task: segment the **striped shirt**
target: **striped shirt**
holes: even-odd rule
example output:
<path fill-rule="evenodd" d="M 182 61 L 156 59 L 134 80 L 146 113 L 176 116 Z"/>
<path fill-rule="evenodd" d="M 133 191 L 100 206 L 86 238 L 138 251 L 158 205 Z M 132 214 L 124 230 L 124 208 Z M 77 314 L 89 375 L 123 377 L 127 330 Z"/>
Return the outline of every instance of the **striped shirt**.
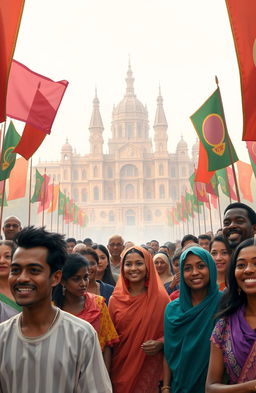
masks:
<path fill-rule="evenodd" d="M 89 323 L 61 310 L 59 316 L 52 328 L 45 334 L 39 337 L 31 338 L 23 336 L 20 326 L 20 314 L 0 324 L 0 393 L 112 393 L 111 383 L 103 359 L 96 332 Z"/>

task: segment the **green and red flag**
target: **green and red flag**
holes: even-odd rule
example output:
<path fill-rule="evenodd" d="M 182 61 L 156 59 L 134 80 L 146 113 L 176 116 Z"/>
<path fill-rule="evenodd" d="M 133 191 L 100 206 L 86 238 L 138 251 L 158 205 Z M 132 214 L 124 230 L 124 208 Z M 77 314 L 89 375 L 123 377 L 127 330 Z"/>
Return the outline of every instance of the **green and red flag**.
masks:
<path fill-rule="evenodd" d="M 254 141 L 247 141 L 246 143 L 250 160 L 255 177 L 256 177 L 256 142 Z"/>
<path fill-rule="evenodd" d="M 64 215 L 65 211 L 66 199 L 66 195 L 60 190 L 59 189 L 58 204 L 58 215 Z"/>
<path fill-rule="evenodd" d="M 4 185 L 4 181 L 1 181 L 0 184 L 0 205 L 2 205 L 3 191 L 4 193 L 4 201 L 3 206 L 7 206 L 8 205 L 7 203 L 6 196 L 6 192 L 4 192 L 5 187 Z"/>
<path fill-rule="evenodd" d="M 228 197 L 229 197 L 234 200 L 237 200 L 237 197 L 235 191 L 233 190 L 234 182 L 234 178 L 232 182 L 231 177 L 231 175 L 230 170 L 228 174 L 227 172 L 227 168 L 225 168 L 218 170 L 216 173 L 218 181 L 219 185 L 220 184 L 222 192 Z"/>
<path fill-rule="evenodd" d="M 195 173 L 193 173 L 190 177 L 189 179 L 191 186 L 193 192 L 198 200 L 199 201 L 204 202 L 208 202 L 208 199 L 205 187 L 205 184 L 200 182 L 195 182 Z"/>
<path fill-rule="evenodd" d="M 78 217 L 79 212 L 79 208 L 75 203 L 74 208 L 74 216 L 73 220 L 74 224 L 78 224 L 78 219 L 79 215 Z"/>
<path fill-rule="evenodd" d="M 239 188 L 242 194 L 243 198 L 244 199 L 250 202 L 254 202 L 253 201 L 251 186 L 251 180 L 253 172 L 252 166 L 249 164 L 241 161 L 237 161 L 236 165 L 238 174 L 238 180 Z"/>
<path fill-rule="evenodd" d="M 218 193 L 218 180 L 216 175 L 215 173 L 208 184 L 206 184 L 206 191 L 207 193 L 212 195 L 216 196 L 220 195 Z"/>
<path fill-rule="evenodd" d="M 196 182 L 209 183 L 215 172 L 216 171 L 208 171 L 208 156 L 203 144 L 202 143 L 200 140 L 199 145 L 199 152 L 198 163 L 195 176 L 195 180 Z"/>
<path fill-rule="evenodd" d="M 186 191 L 185 198 L 186 207 L 188 215 L 189 216 L 193 217 L 194 215 L 193 210 L 194 212 L 193 206 L 193 202 L 194 196 Z"/>
<path fill-rule="evenodd" d="M 34 191 L 33 195 L 31 199 L 31 203 L 34 203 L 40 201 L 42 187 L 45 180 L 44 176 L 40 174 L 40 173 L 36 168 L 36 178 Z"/>
<path fill-rule="evenodd" d="M 219 86 L 212 95 L 207 100 L 190 118 L 194 126 L 199 138 L 203 145 L 208 155 L 208 164 L 207 171 L 214 171 L 229 166 L 233 162 L 237 162 L 238 158 L 228 134 L 226 127 Z M 230 153 L 229 150 L 229 146 L 230 144 Z M 230 156 L 232 153 L 232 159 Z"/>
<path fill-rule="evenodd" d="M 256 23 L 256 4 L 255 0 L 226 0 L 227 7 L 231 26 L 235 45 L 240 75 L 241 93 L 242 97 L 243 115 L 243 135 L 242 139 L 246 141 L 252 141 L 256 140 L 256 87 Z"/>
<path fill-rule="evenodd" d="M 7 132 L 4 138 L 1 160 L 0 175 L 0 180 L 5 180 L 10 177 L 10 173 L 13 168 L 15 164 L 16 158 L 16 154 L 12 152 L 15 148 L 20 139 L 20 135 L 17 132 L 12 121 L 11 121 L 8 128 Z"/>
<path fill-rule="evenodd" d="M 185 220 L 189 218 L 189 215 L 187 209 L 187 205 L 186 200 L 184 196 L 181 196 L 181 200 L 182 214 L 183 220 Z"/>

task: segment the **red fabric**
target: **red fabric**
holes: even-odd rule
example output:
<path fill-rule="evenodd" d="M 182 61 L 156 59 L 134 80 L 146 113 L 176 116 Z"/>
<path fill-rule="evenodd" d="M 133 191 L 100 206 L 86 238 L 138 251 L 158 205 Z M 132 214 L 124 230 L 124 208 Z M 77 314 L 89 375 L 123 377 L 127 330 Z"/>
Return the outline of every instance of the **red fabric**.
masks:
<path fill-rule="evenodd" d="M 246 143 L 249 154 L 250 157 L 254 164 L 256 165 L 256 142 L 254 141 L 250 141 L 246 142 Z"/>
<path fill-rule="evenodd" d="M 22 136 L 18 144 L 14 150 L 14 151 L 22 156 L 26 159 L 28 160 L 35 152 L 38 149 L 45 138 L 46 137 L 46 133 L 42 131 L 37 129 L 29 124 L 26 124 L 24 128 Z"/>
<path fill-rule="evenodd" d="M 179 298 L 180 292 L 180 290 L 179 289 L 175 290 L 175 291 L 171 293 L 169 297 L 171 301 L 175 300 L 175 299 Z"/>
<path fill-rule="evenodd" d="M 250 202 L 253 202 L 253 200 L 251 188 L 251 179 L 253 172 L 251 165 L 247 163 L 241 161 L 237 161 L 236 164 L 238 172 L 238 180 L 239 188 L 242 194 L 244 199 Z"/>
<path fill-rule="evenodd" d="M 39 203 L 37 212 L 40 213 L 44 210 L 48 209 L 50 205 L 52 197 L 53 189 L 53 184 L 49 185 L 50 178 L 51 177 L 45 174 L 42 176 L 46 179 L 45 180 L 42 185 L 42 189 L 40 195 Z"/>
<path fill-rule="evenodd" d="M 196 170 L 195 177 L 195 182 L 209 183 L 211 179 L 215 172 L 216 171 L 208 171 L 208 156 L 206 151 L 201 141 L 199 143 L 199 149 L 198 166 Z"/>
<path fill-rule="evenodd" d="M 7 98 L 7 115 L 11 117 L 25 122 L 42 131 L 49 133 L 51 132 L 51 127 L 66 89 L 68 84 L 66 80 L 56 82 L 32 71 L 22 64 L 14 60 L 13 60 L 9 78 Z"/>
<path fill-rule="evenodd" d="M 101 311 L 95 300 L 95 295 L 91 293 L 87 292 L 84 294 L 85 300 L 85 308 L 79 313 L 75 315 L 80 318 L 85 320 L 91 324 L 97 332 L 99 332 Z"/>
<path fill-rule="evenodd" d="M 195 182 L 194 185 L 194 190 L 195 194 L 199 201 L 208 203 L 208 197 L 206 192 L 205 183 Z"/>
<path fill-rule="evenodd" d="M 24 4 L 24 0 L 1 0 L 0 3 L 0 66 L 1 64 L 0 71 L 0 123 L 6 120 L 6 100 L 8 80 L 9 75 L 13 56 L 16 44 L 20 23 L 23 11 Z"/>
<path fill-rule="evenodd" d="M 50 206 L 48 210 L 49 213 L 55 211 L 57 206 L 58 198 L 60 186 L 58 185 L 54 185 L 53 189 L 53 193 L 51 202 Z"/>
<path fill-rule="evenodd" d="M 226 0 L 229 16 L 233 34 L 240 73 L 244 125 L 243 128 L 243 140 L 251 141 L 256 140 L 256 87 L 256 40 L 256 4 L 255 0 Z"/>
<path fill-rule="evenodd" d="M 229 191 L 231 199 L 238 201 L 237 195 L 234 189 L 235 183 L 233 172 L 232 168 L 230 167 L 226 167 L 227 179 L 228 179 L 229 187 Z"/>
<path fill-rule="evenodd" d="M 17 199 L 22 198 L 25 196 L 26 190 L 27 174 L 28 166 L 28 161 L 22 157 L 17 159 L 13 168 L 10 174 L 9 181 L 9 188 L 8 201 Z"/>
<path fill-rule="evenodd" d="M 164 313 L 166 306 L 169 302 L 169 298 L 160 280 L 153 263 L 152 257 L 146 250 L 136 245 L 135 248 L 143 253 L 145 264 L 147 268 L 148 283 L 147 290 L 142 294 L 135 296 L 130 295 L 127 281 L 124 277 L 122 264 L 121 273 L 109 303 L 109 308 L 110 314 L 120 339 L 120 343 L 113 350 L 111 377 L 115 393 L 133 393 L 138 391 L 138 386 L 144 377 L 147 372 L 147 381 L 151 381 L 151 374 L 158 375 L 159 379 L 162 371 L 162 363 L 161 354 L 153 356 L 146 356 L 140 345 L 149 340 L 156 340 L 163 336 L 163 325 Z M 155 359 L 157 359 L 156 365 L 157 369 L 148 369 L 148 364 Z M 147 390 L 140 390 L 150 393 L 154 390 L 153 384 L 147 384 Z"/>
<path fill-rule="evenodd" d="M 218 205 L 218 197 L 215 195 L 211 194 L 210 197 L 211 203 L 214 208 L 217 209 Z"/>

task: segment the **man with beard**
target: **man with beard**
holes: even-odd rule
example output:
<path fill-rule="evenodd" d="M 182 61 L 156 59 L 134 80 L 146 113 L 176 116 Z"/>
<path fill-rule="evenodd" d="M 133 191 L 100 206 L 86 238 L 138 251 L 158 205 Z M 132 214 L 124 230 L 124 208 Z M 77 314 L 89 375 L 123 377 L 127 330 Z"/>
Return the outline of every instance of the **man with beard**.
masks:
<path fill-rule="evenodd" d="M 228 205 L 224 212 L 223 229 L 223 235 L 227 240 L 229 244 L 231 249 L 233 250 L 244 240 L 252 237 L 256 232 L 256 213 L 252 208 L 245 204 L 239 202 L 235 203 Z"/>

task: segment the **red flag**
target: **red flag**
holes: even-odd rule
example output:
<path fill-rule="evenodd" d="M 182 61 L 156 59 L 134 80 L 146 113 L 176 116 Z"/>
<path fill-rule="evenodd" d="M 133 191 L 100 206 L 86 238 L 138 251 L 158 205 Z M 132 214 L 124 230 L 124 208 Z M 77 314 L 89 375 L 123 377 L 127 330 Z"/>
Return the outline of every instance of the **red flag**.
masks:
<path fill-rule="evenodd" d="M 199 153 L 198 164 L 195 175 L 195 180 L 196 182 L 209 183 L 211 179 L 215 172 L 216 171 L 208 171 L 208 156 L 206 151 L 201 141 L 199 143 Z"/>
<path fill-rule="evenodd" d="M 218 206 L 217 203 L 218 197 L 216 195 L 212 194 L 210 194 L 210 200 L 212 205 L 216 210 Z"/>
<path fill-rule="evenodd" d="M 251 179 L 253 171 L 251 165 L 247 163 L 241 161 L 237 161 L 236 164 L 238 172 L 238 179 L 239 187 L 242 193 L 243 197 L 243 199 L 250 201 L 248 202 L 253 202 L 253 200 L 251 188 Z"/>
<path fill-rule="evenodd" d="M 56 210 L 58 199 L 60 187 L 59 185 L 54 185 L 52 198 L 50 208 L 49 206 L 48 212 L 51 213 L 49 212 L 54 212 Z"/>
<path fill-rule="evenodd" d="M 24 128 L 22 136 L 18 144 L 13 151 L 19 154 L 25 158 L 27 160 L 29 159 L 40 146 L 47 134 L 44 132 L 40 130 L 35 128 L 29 124 L 26 124 Z"/>
<path fill-rule="evenodd" d="M 13 56 L 15 48 L 23 10 L 25 0 L 1 0 L 0 3 L 0 71 L 0 123 L 6 120 L 6 100 L 8 80 Z"/>
<path fill-rule="evenodd" d="M 256 22 L 256 0 L 226 0 L 226 2 L 233 34 L 240 73 L 241 90 L 243 110 L 243 140 L 251 141 L 256 140 L 256 87 Z"/>
<path fill-rule="evenodd" d="M 231 167 L 226 167 L 226 171 L 229 185 L 229 192 L 231 199 L 235 200 L 237 201 L 238 199 L 235 191 L 233 187 L 234 187 L 235 183 L 233 171 Z"/>
<path fill-rule="evenodd" d="M 22 198 L 25 196 L 26 190 L 27 172 L 28 168 L 28 161 L 22 157 L 17 159 L 13 168 L 11 171 L 9 179 L 9 189 L 8 200 L 13 200 L 17 199 Z"/>
<path fill-rule="evenodd" d="M 13 60 L 9 78 L 7 100 L 7 115 L 11 117 L 25 122 L 42 131 L 49 133 L 51 132 L 51 128 L 60 104 L 68 84 L 66 80 L 56 82 L 32 71 L 22 64 L 14 60 Z"/>
<path fill-rule="evenodd" d="M 43 175 L 43 176 L 45 180 L 42 185 L 42 187 L 38 201 L 40 202 L 38 208 L 38 213 L 42 212 L 44 210 L 49 208 L 51 197 L 49 199 L 49 195 L 51 192 L 51 190 L 49 190 L 49 186 L 50 176 L 49 176 L 46 174 Z"/>

